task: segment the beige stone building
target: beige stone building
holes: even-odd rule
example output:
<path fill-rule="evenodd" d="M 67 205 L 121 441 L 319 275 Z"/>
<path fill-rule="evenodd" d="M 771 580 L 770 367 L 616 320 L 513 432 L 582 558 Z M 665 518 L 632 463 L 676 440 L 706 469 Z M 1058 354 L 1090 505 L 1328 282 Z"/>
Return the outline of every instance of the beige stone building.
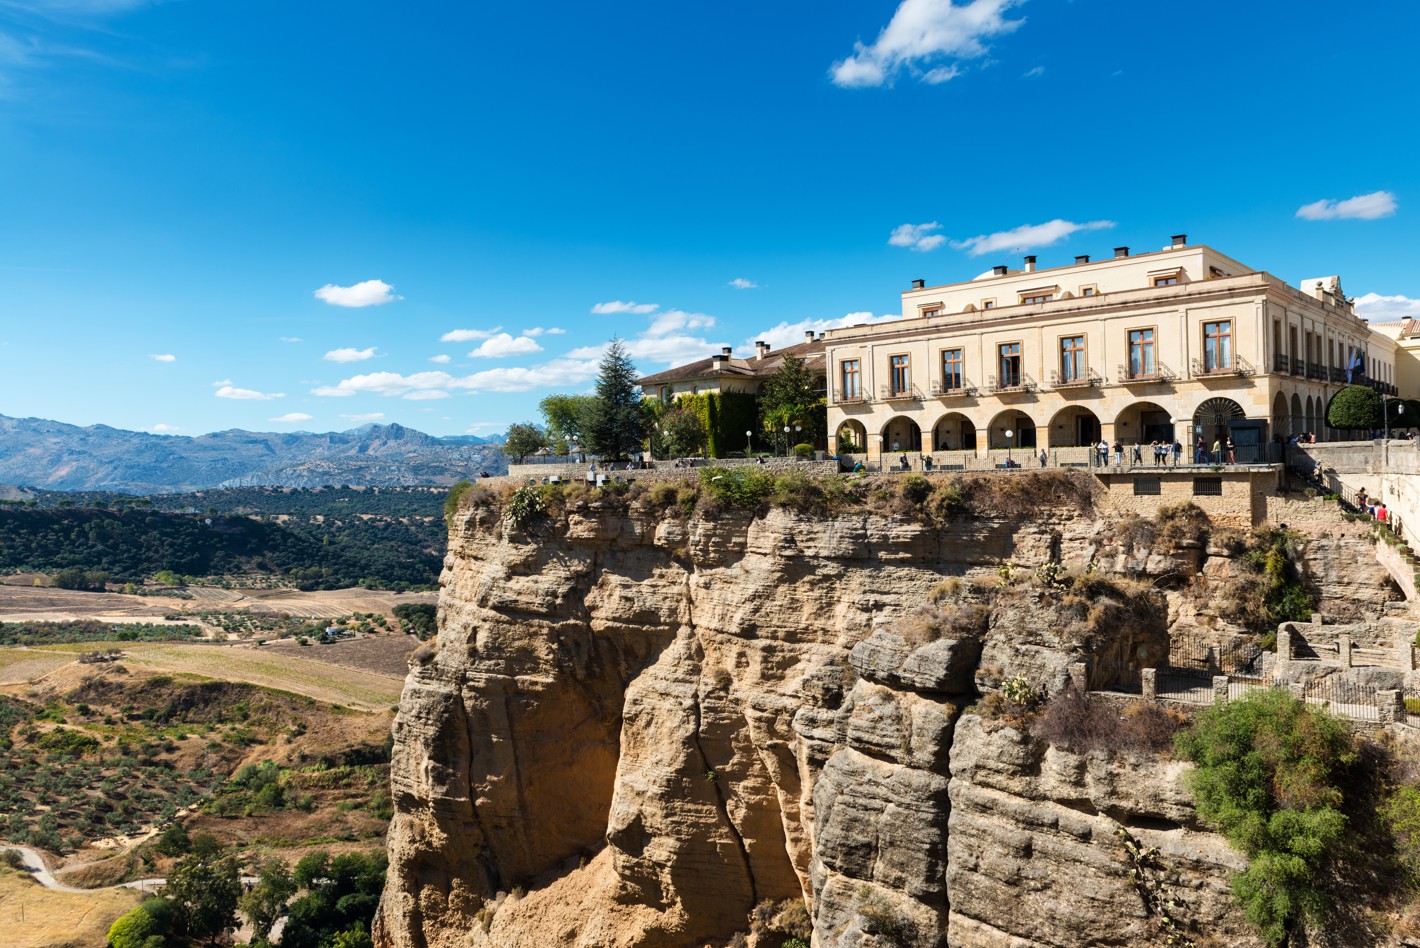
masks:
<path fill-rule="evenodd" d="M 803 362 L 807 370 L 821 378 L 825 378 L 825 346 L 822 335 L 806 332 L 804 342 L 778 349 L 763 341 L 757 341 L 755 354 L 750 357 L 734 357 L 732 347 L 724 347 L 719 354 L 638 379 L 644 398 L 656 398 L 668 404 L 679 396 L 718 392 L 739 392 L 758 395 L 765 381 L 779 370 L 786 356 L 791 354 Z"/>
<path fill-rule="evenodd" d="M 1396 340 L 1395 366 L 1396 374 L 1395 383 L 1401 397 L 1409 399 L 1420 398 L 1420 319 L 1408 318 L 1389 322 L 1372 324 L 1372 330 Z"/>
<path fill-rule="evenodd" d="M 1325 428 L 1325 406 L 1350 377 L 1393 395 L 1396 343 L 1358 317 L 1335 276 L 1303 281 L 1298 288 L 1179 235 L 1163 250 L 1135 255 L 1122 246 L 1109 258 L 1038 270 L 1032 255 L 1019 270 L 998 266 L 969 281 L 929 287 L 919 280 L 903 296 L 903 319 L 827 332 L 830 451 L 868 456 L 928 453 L 939 466 L 968 466 L 1024 449 L 1032 458 L 1044 449 L 1053 463 L 1083 463 L 1099 439 L 1131 446 L 1156 440 L 1182 441 L 1189 462 L 1194 440 L 1234 439 L 1238 462 L 1267 460 L 1273 439 L 1312 430 L 1320 440 L 1343 437 Z"/>

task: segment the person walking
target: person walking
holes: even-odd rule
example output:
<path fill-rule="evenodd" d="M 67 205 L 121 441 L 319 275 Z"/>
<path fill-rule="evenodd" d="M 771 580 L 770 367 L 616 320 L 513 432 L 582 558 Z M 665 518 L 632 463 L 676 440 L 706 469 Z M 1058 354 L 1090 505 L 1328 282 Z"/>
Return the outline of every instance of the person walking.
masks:
<path fill-rule="evenodd" d="M 1216 436 L 1212 446 L 1212 459 L 1214 464 L 1222 464 L 1222 447 L 1221 440 Z"/>
<path fill-rule="evenodd" d="M 1204 437 L 1200 435 L 1197 437 L 1194 449 L 1195 451 L 1195 464 L 1202 465 L 1206 463 L 1205 453 L 1206 451 Z"/>
<path fill-rule="evenodd" d="M 1047 466 L 1048 460 L 1048 454 L 1046 450 L 1042 449 L 1039 455 L 1039 460 L 1040 466 L 1043 470 Z"/>
<path fill-rule="evenodd" d="M 1136 465 L 1142 465 L 1142 443 L 1137 440 L 1132 450 L 1133 464 Z"/>

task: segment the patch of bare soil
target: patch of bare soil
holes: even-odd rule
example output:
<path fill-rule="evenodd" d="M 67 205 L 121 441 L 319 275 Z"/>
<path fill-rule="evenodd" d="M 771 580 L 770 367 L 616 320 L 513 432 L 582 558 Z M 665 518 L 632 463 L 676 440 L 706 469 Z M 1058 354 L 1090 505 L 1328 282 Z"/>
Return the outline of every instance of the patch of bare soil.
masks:
<path fill-rule="evenodd" d="M 395 633 L 387 633 L 340 641 L 330 644 L 303 647 L 290 640 L 269 643 L 264 647 L 267 652 L 290 653 L 300 658 L 402 678 L 408 673 L 408 654 L 421 644 L 415 636 Z"/>

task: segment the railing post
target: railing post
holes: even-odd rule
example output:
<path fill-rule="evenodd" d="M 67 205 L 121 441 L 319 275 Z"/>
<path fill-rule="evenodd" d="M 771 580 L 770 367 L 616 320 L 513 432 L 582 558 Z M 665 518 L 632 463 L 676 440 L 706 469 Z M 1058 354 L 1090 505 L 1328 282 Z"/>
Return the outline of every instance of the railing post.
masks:
<path fill-rule="evenodd" d="M 1379 721 L 1383 724 L 1391 724 L 1406 720 L 1407 713 L 1401 691 L 1397 690 L 1378 690 L 1377 694 L 1379 713 Z"/>
<path fill-rule="evenodd" d="M 1337 637 L 1337 643 L 1339 663 L 1345 668 L 1349 668 L 1353 667 L 1352 656 L 1352 643 L 1349 635 L 1343 634 Z"/>
<path fill-rule="evenodd" d="M 1229 696 L 1229 677 L 1226 675 L 1218 675 L 1213 677 L 1212 682 L 1213 704 L 1216 705 L 1226 704 Z"/>
<path fill-rule="evenodd" d="M 1277 656 L 1279 662 L 1289 662 L 1293 660 L 1293 652 L 1292 629 L 1289 622 L 1279 626 L 1276 640 Z"/>
<path fill-rule="evenodd" d="M 1143 699 L 1151 701 L 1157 699 L 1157 670 L 1154 668 L 1145 668 L 1141 670 L 1141 690 Z"/>

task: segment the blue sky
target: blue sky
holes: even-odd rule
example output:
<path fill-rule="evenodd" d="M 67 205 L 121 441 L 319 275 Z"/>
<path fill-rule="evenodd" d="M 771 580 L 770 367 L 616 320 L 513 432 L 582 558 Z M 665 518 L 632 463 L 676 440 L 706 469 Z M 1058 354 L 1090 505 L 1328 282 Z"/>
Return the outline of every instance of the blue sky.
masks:
<path fill-rule="evenodd" d="M 762 337 L 788 344 L 809 329 L 895 314 L 911 278 L 954 282 L 1033 251 L 1045 267 L 1121 245 L 1154 250 L 1179 232 L 1290 281 L 1334 272 L 1375 318 L 1420 314 L 1420 273 L 1414 265 L 1420 187 L 1412 39 L 1420 27 L 1420 5 L 1049 0 L 540 4 L 82 0 L 0 0 L 0 413 L 189 435 L 226 428 L 330 430 L 392 420 L 438 434 L 488 433 L 534 417 L 545 393 L 587 389 L 601 345 L 619 334 L 647 373 Z"/>

